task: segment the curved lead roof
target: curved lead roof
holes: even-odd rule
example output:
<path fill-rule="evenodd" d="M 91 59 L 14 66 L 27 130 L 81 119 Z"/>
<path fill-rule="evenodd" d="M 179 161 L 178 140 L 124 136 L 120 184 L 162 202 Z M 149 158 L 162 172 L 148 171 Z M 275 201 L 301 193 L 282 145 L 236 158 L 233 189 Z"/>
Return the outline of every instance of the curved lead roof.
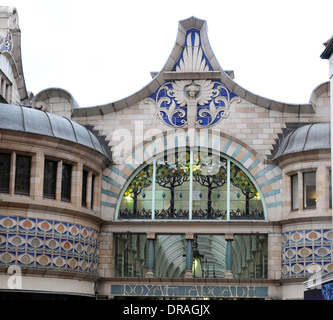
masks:
<path fill-rule="evenodd" d="M 321 149 L 331 149 L 330 128 L 330 123 L 314 123 L 302 126 L 294 130 L 285 138 L 277 152 L 274 159 L 287 155 L 295 153 Z"/>
<path fill-rule="evenodd" d="M 21 106 L 4 104 L 0 104 L 0 129 L 3 129 L 22 132 L 42 135 L 61 139 L 82 145 L 98 152 L 109 158 L 109 157 L 103 146 L 96 136 L 89 130 L 83 126 L 66 118 L 62 117 L 42 111 Z"/>

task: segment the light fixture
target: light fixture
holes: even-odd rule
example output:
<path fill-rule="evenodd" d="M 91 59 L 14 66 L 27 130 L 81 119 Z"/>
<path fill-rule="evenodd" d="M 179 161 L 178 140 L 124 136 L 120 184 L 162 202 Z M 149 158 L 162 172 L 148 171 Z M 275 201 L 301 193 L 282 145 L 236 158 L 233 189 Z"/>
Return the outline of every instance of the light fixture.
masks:
<path fill-rule="evenodd" d="M 129 201 L 133 200 L 132 194 L 128 192 L 125 192 L 124 195 L 126 200 Z"/>

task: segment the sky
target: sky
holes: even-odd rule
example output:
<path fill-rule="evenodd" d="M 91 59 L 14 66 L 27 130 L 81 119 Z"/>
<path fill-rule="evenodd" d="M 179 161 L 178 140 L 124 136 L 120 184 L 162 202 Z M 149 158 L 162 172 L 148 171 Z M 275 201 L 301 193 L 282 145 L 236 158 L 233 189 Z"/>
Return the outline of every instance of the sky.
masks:
<path fill-rule="evenodd" d="M 23 68 L 27 89 L 35 94 L 50 87 L 62 88 L 70 92 L 81 107 L 85 107 L 107 104 L 130 96 L 144 87 L 152 80 L 150 72 L 162 70 L 175 44 L 179 21 L 193 16 L 207 21 L 209 42 L 222 69 L 227 70 L 234 70 L 236 82 L 248 91 L 267 98 L 287 103 L 308 103 L 312 92 L 318 85 L 329 80 L 328 61 L 319 58 L 324 49 L 323 43 L 333 35 L 333 0 L 282 0 L 276 1 L 250 0 L 204 0 L 170 0 L 166 1 L 152 0 L 93 0 L 3 0 L 1 5 L 14 6 L 18 11 L 21 37 Z"/>

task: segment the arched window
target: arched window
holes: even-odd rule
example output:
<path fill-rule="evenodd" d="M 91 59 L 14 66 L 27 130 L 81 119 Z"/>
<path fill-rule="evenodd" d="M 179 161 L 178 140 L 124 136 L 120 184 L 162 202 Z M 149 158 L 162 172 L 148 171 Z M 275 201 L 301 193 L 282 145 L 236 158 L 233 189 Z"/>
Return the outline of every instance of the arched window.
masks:
<path fill-rule="evenodd" d="M 265 209 L 261 197 L 261 193 L 255 182 L 248 172 L 239 164 L 225 155 L 202 149 L 191 149 L 181 150 L 177 149 L 172 151 L 168 151 L 151 162 L 140 168 L 126 184 L 117 207 L 117 219 L 191 220 L 265 220 Z"/>

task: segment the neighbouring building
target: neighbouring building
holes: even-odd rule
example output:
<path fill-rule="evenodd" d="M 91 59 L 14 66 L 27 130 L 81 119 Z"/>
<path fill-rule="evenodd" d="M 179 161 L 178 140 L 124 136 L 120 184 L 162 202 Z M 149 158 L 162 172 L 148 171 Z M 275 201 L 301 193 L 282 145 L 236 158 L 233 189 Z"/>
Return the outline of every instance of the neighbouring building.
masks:
<path fill-rule="evenodd" d="M 161 71 L 153 74 L 151 82 L 141 90 L 121 100 L 98 106 L 80 107 L 70 92 L 60 88 L 48 88 L 35 95 L 27 91 L 22 68 L 20 33 L 17 10 L 12 7 L 0 7 L 0 299 L 27 297 L 90 299 L 187 299 L 303 299 L 307 289 L 305 284 L 315 273 L 327 278 L 333 272 L 332 249 L 330 83 L 323 83 L 314 89 L 308 104 L 291 104 L 274 101 L 248 91 L 234 81 L 234 72 L 223 70 L 213 52 L 208 39 L 206 22 L 193 17 L 179 22 L 176 41 L 169 57 Z"/>

